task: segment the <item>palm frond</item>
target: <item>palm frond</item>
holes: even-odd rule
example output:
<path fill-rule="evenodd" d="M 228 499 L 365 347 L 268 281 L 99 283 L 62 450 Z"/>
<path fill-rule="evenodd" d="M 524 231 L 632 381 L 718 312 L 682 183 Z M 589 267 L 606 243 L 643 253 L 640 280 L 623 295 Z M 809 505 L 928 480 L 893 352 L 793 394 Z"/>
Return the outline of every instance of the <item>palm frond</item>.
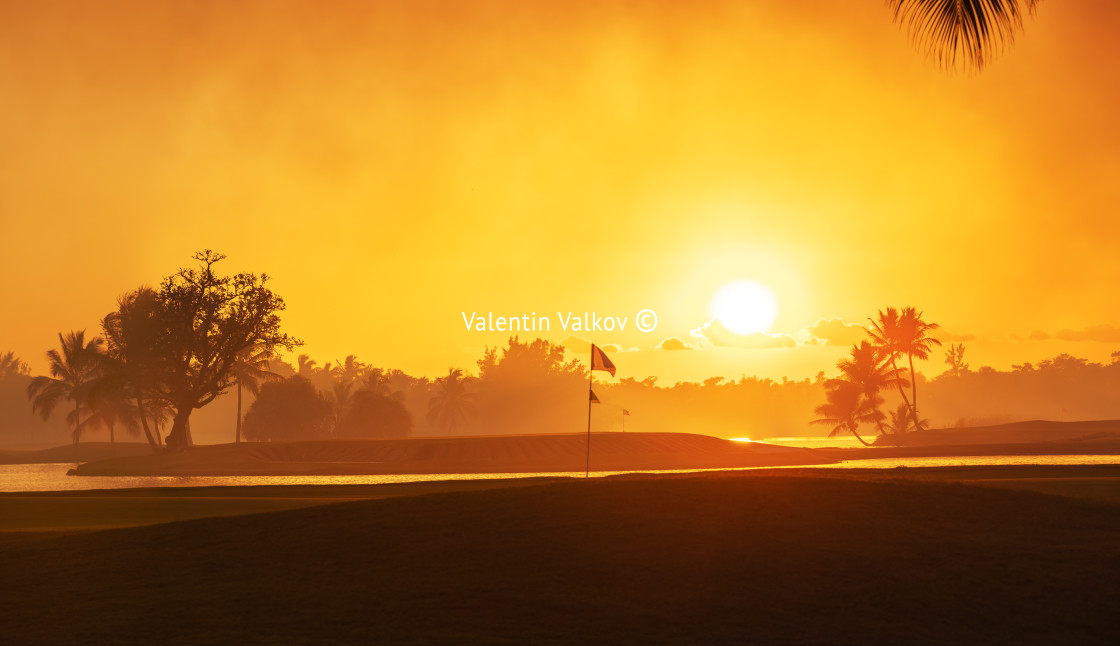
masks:
<path fill-rule="evenodd" d="M 1022 31 L 1024 14 L 1035 12 L 1039 0 L 886 0 L 893 12 L 895 21 L 905 26 L 916 45 L 935 58 L 943 68 L 956 68 L 961 61 L 965 67 L 981 69 L 992 60 L 996 52 L 1002 50 L 1012 43 L 1017 32 Z"/>

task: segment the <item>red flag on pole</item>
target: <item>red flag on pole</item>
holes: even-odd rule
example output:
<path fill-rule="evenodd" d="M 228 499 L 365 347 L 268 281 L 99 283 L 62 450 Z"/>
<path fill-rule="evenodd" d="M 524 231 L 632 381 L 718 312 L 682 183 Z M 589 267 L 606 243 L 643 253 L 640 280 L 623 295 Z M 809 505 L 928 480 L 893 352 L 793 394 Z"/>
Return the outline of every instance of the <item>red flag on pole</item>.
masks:
<path fill-rule="evenodd" d="M 607 356 L 603 350 L 592 344 L 591 349 L 591 370 L 601 370 L 609 372 L 612 377 L 616 374 L 616 367 Z"/>

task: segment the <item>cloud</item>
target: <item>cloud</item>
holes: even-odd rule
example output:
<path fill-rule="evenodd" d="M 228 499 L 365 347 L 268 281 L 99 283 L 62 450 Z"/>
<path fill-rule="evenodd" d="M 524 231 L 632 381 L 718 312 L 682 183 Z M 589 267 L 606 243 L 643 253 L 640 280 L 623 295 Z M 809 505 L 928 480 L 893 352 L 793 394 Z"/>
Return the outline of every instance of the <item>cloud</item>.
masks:
<path fill-rule="evenodd" d="M 591 342 L 584 338 L 573 335 L 565 338 L 559 343 L 564 347 L 566 351 L 578 354 L 586 354 L 590 352 Z M 607 353 L 630 352 L 640 350 L 636 347 L 627 348 L 618 344 L 610 343 L 605 344 L 596 344 Z"/>
<path fill-rule="evenodd" d="M 827 345 L 834 345 L 847 346 L 857 343 L 862 340 L 868 339 L 867 330 L 862 325 L 851 323 L 846 323 L 840 318 L 820 319 L 814 324 L 806 328 L 809 338 L 806 342 Z"/>
<path fill-rule="evenodd" d="M 698 348 L 676 337 L 670 337 L 665 339 L 655 347 L 655 349 L 672 351 L 679 350 L 694 350 Z"/>
<path fill-rule="evenodd" d="M 789 348 L 798 346 L 797 340 L 793 336 L 786 334 L 776 334 L 756 333 L 741 335 L 730 331 L 717 320 L 713 320 L 696 329 L 690 331 L 690 335 L 702 343 L 710 343 L 717 346 L 726 347 L 740 347 L 756 349 Z"/>
<path fill-rule="evenodd" d="M 1091 342 L 1114 343 L 1120 342 L 1120 327 L 1106 324 L 1088 326 L 1080 330 L 1063 329 L 1055 334 L 1039 331 L 1032 332 L 1029 338 L 1035 341 L 1042 341 L 1054 339 L 1065 341 L 1080 342 Z"/>
<path fill-rule="evenodd" d="M 589 340 L 576 336 L 569 336 L 561 340 L 559 344 L 563 346 L 568 352 L 585 353 L 589 353 L 591 343 Z"/>

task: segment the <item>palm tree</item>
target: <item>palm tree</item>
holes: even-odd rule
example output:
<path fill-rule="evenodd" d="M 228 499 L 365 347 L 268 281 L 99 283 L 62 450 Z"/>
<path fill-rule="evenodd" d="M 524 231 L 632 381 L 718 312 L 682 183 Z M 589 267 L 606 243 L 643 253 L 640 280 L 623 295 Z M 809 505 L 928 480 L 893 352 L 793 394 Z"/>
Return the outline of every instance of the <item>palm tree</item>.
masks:
<path fill-rule="evenodd" d="M 858 344 L 854 344 L 850 351 L 850 358 L 838 361 L 837 366 L 841 373 L 841 378 L 825 381 L 826 386 L 834 386 L 841 382 L 854 384 L 866 398 L 876 398 L 881 389 L 896 385 L 900 388 L 908 384 L 899 369 L 889 366 L 883 360 L 883 355 L 879 348 L 864 339 Z M 880 434 L 885 433 L 881 422 L 878 427 Z"/>
<path fill-rule="evenodd" d="M 850 358 L 840 360 L 836 364 L 841 373 L 842 379 L 857 384 L 865 395 L 874 396 L 882 389 L 901 384 L 909 385 L 908 381 L 902 376 L 900 370 L 890 367 L 883 361 L 883 357 L 879 349 L 867 340 L 863 340 L 858 344 L 854 344 L 850 351 Z M 832 382 L 837 380 L 829 380 L 826 384 Z"/>
<path fill-rule="evenodd" d="M 817 407 L 813 412 L 824 417 L 812 420 L 811 424 L 825 424 L 833 427 L 829 438 L 844 432 L 850 432 L 865 446 L 872 446 L 858 434 L 858 427 L 865 423 L 879 424 L 885 417 L 879 409 L 884 400 L 879 396 L 867 397 L 856 383 L 838 380 L 826 390 L 826 403 Z"/>
<path fill-rule="evenodd" d="M 390 398 L 399 401 L 404 401 L 404 392 L 393 390 L 392 377 L 400 371 L 393 372 L 384 370 L 380 368 L 368 368 L 363 381 L 362 389 L 371 392 L 376 396 Z"/>
<path fill-rule="evenodd" d="M 980 69 L 991 60 L 995 50 L 1013 42 L 1015 34 L 1023 28 L 1023 16 L 1035 10 L 1040 0 L 888 0 L 888 6 L 893 10 L 895 21 L 906 25 L 915 43 L 937 59 L 938 63 L 947 68 L 957 67 L 958 56 L 962 58 L 965 66 Z"/>
<path fill-rule="evenodd" d="M 359 379 L 368 370 L 368 366 L 357 360 L 356 355 L 351 354 L 346 356 L 345 360 L 342 362 L 335 361 L 336 365 L 329 371 L 335 380 L 351 385 Z"/>
<path fill-rule="evenodd" d="M 428 415 L 429 421 L 434 421 L 447 428 L 449 433 L 454 433 L 458 424 L 467 422 L 477 414 L 474 402 L 475 395 L 467 390 L 463 370 L 450 368 L 448 374 L 436 380 L 440 390 L 429 400 Z"/>
<path fill-rule="evenodd" d="M 928 333 L 939 328 L 939 324 L 922 321 L 922 314 L 912 307 L 906 307 L 900 312 L 892 307 L 880 311 L 878 320 L 871 320 L 872 327 L 869 331 L 874 344 L 897 372 L 896 360 L 905 355 L 909 360 L 912 399 L 907 397 L 901 381 L 898 385 L 899 393 L 911 412 L 911 417 L 920 430 L 916 399 L 916 377 L 913 366 L 913 358 L 928 359 L 932 345 L 940 345 L 940 341 L 928 336 Z"/>
<path fill-rule="evenodd" d="M 242 419 L 242 389 L 246 389 L 255 396 L 259 394 L 259 387 L 262 381 L 278 381 L 282 379 L 280 375 L 270 370 L 270 360 L 276 356 L 270 349 L 249 347 L 237 355 L 231 369 L 231 375 L 236 379 L 237 387 L 237 416 L 235 442 L 240 444 Z"/>
<path fill-rule="evenodd" d="M 0 355 L 0 378 L 4 378 L 9 377 L 29 374 L 29 368 L 27 364 L 16 356 L 14 352 L 10 351 Z"/>
<path fill-rule="evenodd" d="M 67 415 L 67 423 L 73 426 L 73 444 L 78 445 L 81 429 L 81 410 L 85 393 L 84 386 L 95 377 L 95 363 L 90 357 L 98 353 L 104 341 L 97 337 L 86 342 L 84 329 L 64 336 L 59 332 L 60 350 L 51 349 L 46 354 L 48 361 L 50 376 L 37 376 L 27 385 L 27 394 L 32 403 L 32 409 L 40 415 L 44 421 L 48 419 L 59 402 L 65 398 L 74 402 L 74 410 Z"/>
<path fill-rule="evenodd" d="M 899 405 L 895 411 L 890 411 L 889 416 L 890 421 L 885 425 L 891 434 L 900 435 L 916 430 L 913 425 L 913 421 L 907 406 L 904 403 Z M 921 420 L 922 424 L 927 424 L 929 420 Z"/>
<path fill-rule="evenodd" d="M 139 433 L 139 408 L 131 402 L 129 397 L 124 390 L 99 389 L 92 387 L 97 381 L 86 383 L 88 389 L 85 397 L 91 414 L 81 423 L 82 429 L 104 427 L 110 432 L 110 443 L 115 443 L 115 429 L 118 424 L 122 424 L 130 434 L 135 435 Z"/>
<path fill-rule="evenodd" d="M 300 354 L 297 358 L 297 375 L 310 380 L 313 375 L 315 374 L 317 362 L 308 355 L 306 354 Z"/>
<path fill-rule="evenodd" d="M 91 394 L 98 399 L 131 399 L 134 404 L 128 408 L 134 412 L 153 451 L 161 449 L 160 425 L 168 413 L 169 402 L 161 397 L 161 378 L 154 351 L 158 338 L 158 333 L 153 324 L 157 296 L 151 288 L 141 287 L 118 298 L 118 310 L 103 317 L 102 328 L 106 342 L 105 352 L 93 355 L 92 359 L 98 362 L 99 377 L 90 387 Z M 155 433 L 149 423 L 150 418 L 153 422 Z"/>
<path fill-rule="evenodd" d="M 911 411 L 913 415 L 915 430 L 921 430 L 923 421 L 918 418 L 918 405 L 916 393 L 916 383 L 917 379 L 914 369 L 914 359 L 928 360 L 933 346 L 940 346 L 942 342 L 928 334 L 939 328 L 938 324 L 925 322 L 922 318 L 922 313 L 911 307 L 904 307 L 899 319 L 899 350 L 908 357 L 911 380 Z"/>
<path fill-rule="evenodd" d="M 332 385 L 329 401 L 333 412 L 333 430 L 338 431 L 350 402 L 353 392 L 353 383 L 349 383 L 341 381 L 335 381 Z"/>

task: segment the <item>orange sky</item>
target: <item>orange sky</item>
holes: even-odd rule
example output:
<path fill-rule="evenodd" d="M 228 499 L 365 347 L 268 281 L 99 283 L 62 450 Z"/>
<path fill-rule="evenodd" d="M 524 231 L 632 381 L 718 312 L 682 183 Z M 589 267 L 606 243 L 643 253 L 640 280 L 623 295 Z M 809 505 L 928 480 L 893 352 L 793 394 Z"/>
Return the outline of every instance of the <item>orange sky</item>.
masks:
<path fill-rule="evenodd" d="M 912 48 L 881 2 L 767 2 L 685 3 L 368 2 L 4 2 L 0 7 L 0 271 L 0 350 L 13 349 L 39 370 L 56 331 L 95 326 L 120 293 L 173 271 L 204 246 L 228 253 L 227 270 L 267 271 L 288 303 L 285 325 L 321 363 L 355 353 L 364 361 L 430 376 L 472 362 L 507 335 L 466 331 L 460 312 L 547 313 L 590 311 L 631 317 L 644 307 L 659 313 L 657 331 L 595 334 L 592 340 L 638 350 L 616 355 L 621 377 L 659 375 L 663 382 L 739 374 L 801 378 L 829 369 L 845 348 L 805 344 L 805 329 L 824 318 L 861 322 L 885 305 L 915 305 L 966 345 L 972 366 L 1005 367 L 1066 351 L 1102 362 L 1119 347 L 1115 206 L 1120 200 L 1120 136 L 1115 125 L 1120 54 L 1112 39 L 1120 5 L 1102 0 L 1045 2 L 1012 48 L 981 74 L 948 74 Z M 715 290 L 740 277 L 770 284 L 781 308 L 771 333 L 793 335 L 801 345 L 782 348 L 705 347 L 680 351 L 653 349 L 668 336 L 696 344 Z M 940 354 L 926 372 L 941 372 Z"/>

